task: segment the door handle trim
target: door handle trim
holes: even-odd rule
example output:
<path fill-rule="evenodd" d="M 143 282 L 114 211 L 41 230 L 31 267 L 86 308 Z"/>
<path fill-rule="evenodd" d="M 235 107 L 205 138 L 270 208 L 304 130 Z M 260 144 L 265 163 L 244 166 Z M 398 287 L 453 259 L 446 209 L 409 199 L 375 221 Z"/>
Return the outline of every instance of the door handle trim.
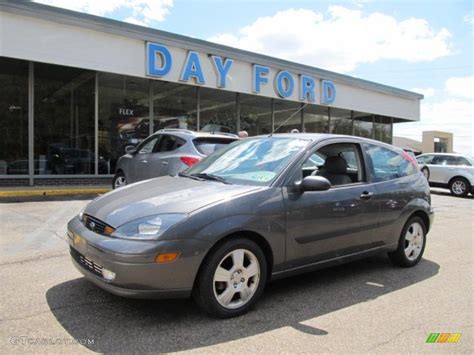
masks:
<path fill-rule="evenodd" d="M 149 162 L 146 160 L 141 160 L 142 163 L 146 164 Z"/>
<path fill-rule="evenodd" d="M 367 200 L 369 200 L 373 195 L 373 193 L 368 191 L 364 191 L 360 196 L 360 199 Z"/>

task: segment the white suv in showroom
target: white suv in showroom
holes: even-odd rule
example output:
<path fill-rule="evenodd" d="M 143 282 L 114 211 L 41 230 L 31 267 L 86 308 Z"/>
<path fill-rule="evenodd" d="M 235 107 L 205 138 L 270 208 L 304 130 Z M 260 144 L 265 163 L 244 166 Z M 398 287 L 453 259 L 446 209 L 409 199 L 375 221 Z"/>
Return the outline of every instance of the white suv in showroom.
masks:
<path fill-rule="evenodd" d="M 429 182 L 430 186 L 435 187 L 448 188 L 453 196 L 465 196 L 470 193 L 473 194 L 474 180 L 474 158 L 467 155 L 451 153 L 427 153 L 416 157 L 419 166 L 423 165 L 423 173 Z"/>

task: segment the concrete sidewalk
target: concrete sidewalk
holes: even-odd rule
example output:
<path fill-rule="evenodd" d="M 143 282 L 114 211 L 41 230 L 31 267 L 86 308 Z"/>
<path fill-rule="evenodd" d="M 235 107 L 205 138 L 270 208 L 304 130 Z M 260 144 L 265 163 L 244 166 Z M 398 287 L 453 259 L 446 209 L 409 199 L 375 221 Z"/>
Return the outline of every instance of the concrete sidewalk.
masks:
<path fill-rule="evenodd" d="M 62 186 L 38 186 L 28 187 L 24 186 L 6 187 L 0 187 L 0 200 L 8 198 L 24 198 L 46 196 L 66 196 L 87 195 L 102 194 L 111 190 L 110 185 L 94 185 Z"/>

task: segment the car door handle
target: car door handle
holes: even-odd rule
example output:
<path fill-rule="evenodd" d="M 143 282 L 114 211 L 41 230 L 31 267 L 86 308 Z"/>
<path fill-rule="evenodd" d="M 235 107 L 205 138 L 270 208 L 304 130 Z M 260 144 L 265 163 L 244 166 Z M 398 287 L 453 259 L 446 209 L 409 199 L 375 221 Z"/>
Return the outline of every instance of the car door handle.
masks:
<path fill-rule="evenodd" d="M 141 160 L 142 163 L 146 164 L 149 162 L 146 160 Z"/>
<path fill-rule="evenodd" d="M 162 161 L 162 164 L 167 165 L 168 165 L 168 161 Z"/>
<path fill-rule="evenodd" d="M 371 192 L 365 191 L 360 195 L 360 199 L 367 200 L 369 200 L 373 195 L 373 193 Z"/>

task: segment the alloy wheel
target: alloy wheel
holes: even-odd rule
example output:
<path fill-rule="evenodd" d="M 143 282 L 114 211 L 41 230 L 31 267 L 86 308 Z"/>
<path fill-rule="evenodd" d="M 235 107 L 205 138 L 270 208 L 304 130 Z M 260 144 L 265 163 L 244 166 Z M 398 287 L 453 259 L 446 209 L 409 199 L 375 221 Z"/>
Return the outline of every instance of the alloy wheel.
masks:
<path fill-rule="evenodd" d="M 457 180 L 452 183 L 452 190 L 455 195 L 463 195 L 465 192 L 467 187 L 466 186 L 465 182 L 461 180 Z"/>
<path fill-rule="evenodd" d="M 118 176 L 115 180 L 115 188 L 119 188 L 124 186 L 128 184 L 127 183 L 125 176 Z"/>
<path fill-rule="evenodd" d="M 405 249 L 404 249 L 406 257 L 411 261 L 416 260 L 422 252 L 424 241 L 424 234 L 423 227 L 417 222 L 410 225 L 406 232 L 405 237 Z"/>
<path fill-rule="evenodd" d="M 220 305 L 228 309 L 235 309 L 244 305 L 250 301 L 256 292 L 259 285 L 260 275 L 260 265 L 256 256 L 250 251 L 246 249 L 236 249 L 227 254 L 219 263 L 214 273 L 213 284 L 214 295 Z"/>

